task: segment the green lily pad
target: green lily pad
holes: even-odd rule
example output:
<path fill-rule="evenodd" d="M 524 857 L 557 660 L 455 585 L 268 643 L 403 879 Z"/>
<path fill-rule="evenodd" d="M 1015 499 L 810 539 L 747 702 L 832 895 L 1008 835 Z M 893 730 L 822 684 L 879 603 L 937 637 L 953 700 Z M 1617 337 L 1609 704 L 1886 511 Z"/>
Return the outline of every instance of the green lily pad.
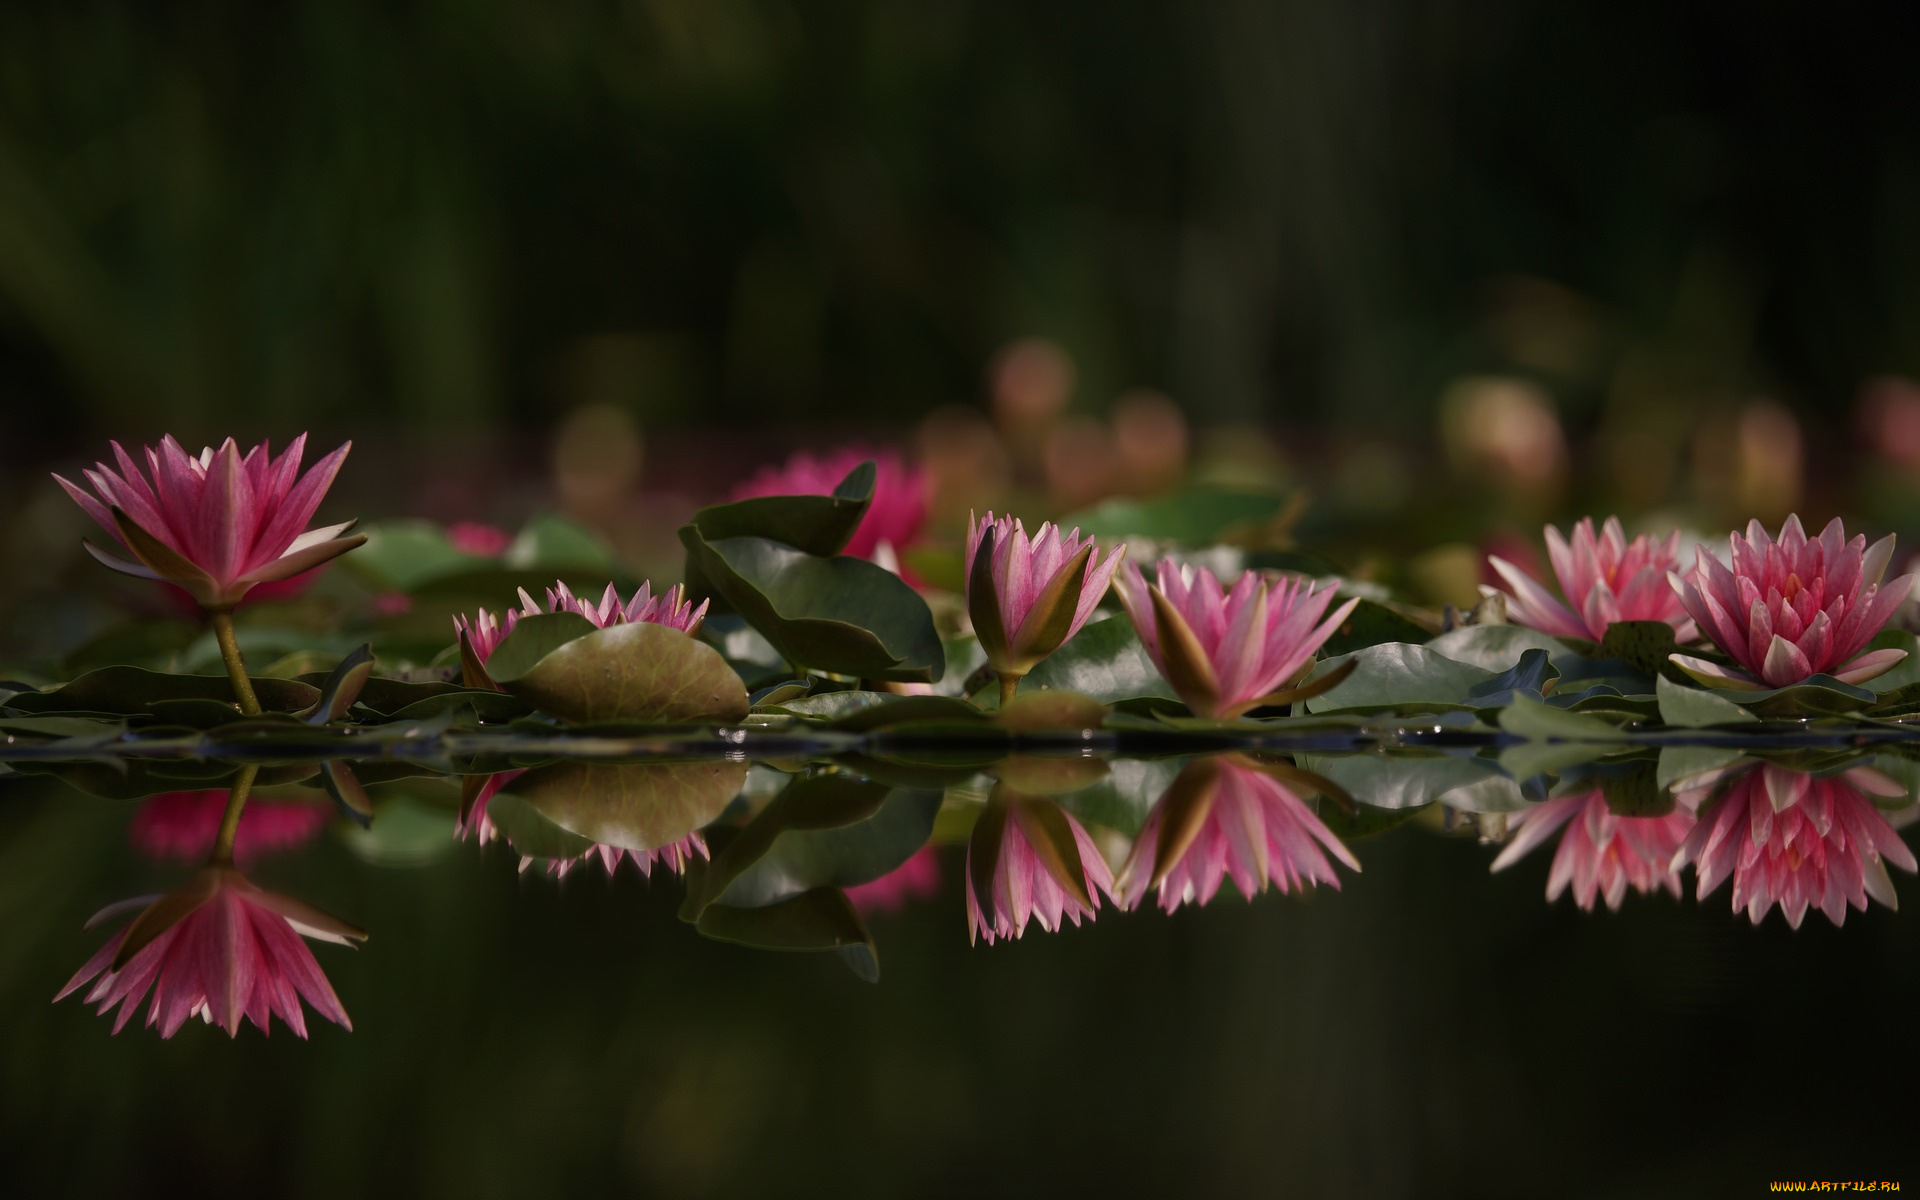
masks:
<path fill-rule="evenodd" d="M 1556 662 L 1573 654 L 1568 646 L 1557 638 L 1522 626 L 1508 624 L 1462 626 L 1423 643 L 1427 649 L 1451 659 L 1495 672 L 1503 671 L 1515 665 L 1527 651 L 1537 650 Z"/>
<path fill-rule="evenodd" d="M 1363 648 L 1350 655 L 1322 660 L 1308 677 L 1310 681 L 1341 667 L 1350 657 L 1359 664 L 1350 677 L 1330 691 L 1304 701 L 1309 714 L 1355 709 L 1407 711 L 1413 705 L 1467 706 L 1473 689 L 1495 678 L 1493 671 L 1457 661 L 1419 645 L 1396 642 Z"/>
<path fill-rule="evenodd" d="M 708 542 L 741 537 L 767 538 L 820 558 L 837 555 L 854 534 L 870 505 L 877 478 L 877 465 L 871 460 L 858 465 L 838 484 L 832 494 L 758 497 L 713 506 L 697 511 L 691 523 Z"/>
<path fill-rule="evenodd" d="M 1321 653 L 1328 656 L 1338 656 L 1372 646 L 1391 643 L 1423 644 L 1434 636 L 1434 631 L 1391 607 L 1374 600 L 1363 598 L 1322 646 Z"/>
<path fill-rule="evenodd" d="M 1129 619 L 1123 613 L 1090 622 L 1058 650 L 1038 664 L 1021 682 L 1020 695 L 1051 690 L 1080 694 L 1107 705 L 1146 697 L 1178 701 L 1170 685 L 1162 678 L 1135 633 Z M 997 695 L 997 689 L 990 686 L 981 695 Z"/>
<path fill-rule="evenodd" d="M 92 671 L 51 692 L 21 693 L 8 698 L 7 707 L 23 712 L 45 714 L 81 712 L 133 715 L 148 712 L 154 703 L 183 700 L 215 701 L 230 706 L 236 703 L 229 678 L 224 675 L 171 675 L 129 666 L 112 666 Z M 308 684 L 292 680 L 262 678 L 253 680 L 255 692 L 264 710 L 290 712 L 308 708 L 319 699 L 319 690 Z M 236 710 L 229 708 L 225 714 L 230 719 Z"/>
<path fill-rule="evenodd" d="M 688 554 L 690 580 L 696 567 L 700 576 L 791 662 L 824 671 L 895 682 L 929 682 L 941 678 L 945 665 L 944 650 L 925 601 L 908 585 L 879 565 L 849 557 L 822 558 L 763 537 L 731 537 L 708 542 L 696 524 L 679 530 Z"/>
<path fill-rule="evenodd" d="M 1663 676 L 1655 681 L 1662 722 L 1670 726 L 1680 728 L 1708 728 L 1718 726 L 1755 723 L 1758 717 L 1720 692 L 1678 684 Z"/>
<path fill-rule="evenodd" d="M 566 721 L 659 723 L 728 722 L 743 719 L 749 710 L 745 685 L 716 650 L 676 629 L 649 622 L 622 623 L 598 629 L 573 613 L 526 618 L 497 648 L 486 664 L 487 671 L 508 693 Z M 570 638 L 565 635 L 582 627 L 585 632 Z M 504 670 L 495 671 L 503 656 L 507 658 Z M 515 642 L 530 625 L 527 640 Z"/>

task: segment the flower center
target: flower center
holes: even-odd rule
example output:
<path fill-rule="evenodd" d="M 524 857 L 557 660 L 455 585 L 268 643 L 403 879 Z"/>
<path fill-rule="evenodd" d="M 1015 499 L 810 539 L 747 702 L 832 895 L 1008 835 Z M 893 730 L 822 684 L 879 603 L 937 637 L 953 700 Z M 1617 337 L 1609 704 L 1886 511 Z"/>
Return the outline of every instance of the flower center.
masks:
<path fill-rule="evenodd" d="M 1803 588 L 1804 584 L 1797 573 L 1790 572 L 1781 587 L 1782 597 L 1791 602 Z"/>

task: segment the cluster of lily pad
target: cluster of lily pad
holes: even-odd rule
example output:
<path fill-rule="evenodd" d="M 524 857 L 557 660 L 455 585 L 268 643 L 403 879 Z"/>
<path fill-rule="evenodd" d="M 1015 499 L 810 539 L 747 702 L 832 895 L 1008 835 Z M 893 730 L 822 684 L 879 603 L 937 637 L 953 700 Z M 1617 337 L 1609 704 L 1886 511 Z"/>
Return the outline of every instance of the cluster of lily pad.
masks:
<path fill-rule="evenodd" d="M 699 510 L 681 530 L 685 578 L 668 588 L 574 590 L 560 570 L 533 580 L 507 540 L 457 552 L 521 575 L 514 606 L 445 613 L 453 643 L 426 663 L 404 655 L 383 673 L 370 645 L 342 655 L 330 670 L 247 672 L 234 607 L 368 542 L 350 523 L 307 529 L 348 447 L 301 473 L 302 438 L 280 455 L 227 443 L 194 456 L 168 438 L 138 459 L 121 449 L 66 489 L 116 542 L 89 552 L 114 570 L 178 587 L 205 613 L 226 677 L 165 674 L 122 663 L 0 695 L 0 723 L 11 737 L 78 753 L 331 754 L 319 774 L 349 813 L 366 811 L 364 785 L 344 760 L 431 740 L 444 760 L 472 763 L 459 829 L 482 842 L 504 836 L 527 862 L 692 871 L 687 917 L 716 938 L 784 937 L 873 957 L 844 890 L 873 884 L 927 840 L 945 785 L 988 769 L 993 784 L 968 832 L 968 925 L 986 942 L 1091 916 L 1101 902 L 1206 902 L 1228 877 L 1242 894 L 1336 880 L 1329 860 L 1359 865 L 1300 795 L 1338 796 L 1345 810 L 1401 808 L 1380 778 L 1341 778 L 1358 761 L 1258 755 L 1174 762 L 1117 873 L 1062 796 L 1087 791 L 1090 765 L 1046 750 L 1129 744 L 1177 754 L 1203 748 L 1389 744 L 1425 732 L 1501 749 L 1473 766 L 1515 804 L 1460 803 L 1461 811 L 1509 813 L 1518 835 L 1496 867 L 1564 829 L 1550 891 L 1571 886 L 1584 905 L 1673 883 L 1680 862 L 1698 863 L 1703 892 L 1732 874 L 1737 906 L 1842 914 L 1870 894 L 1892 903 L 1881 857 L 1912 870 L 1904 845 L 1846 789 L 1825 782 L 1766 813 L 1718 797 L 1738 788 L 1722 763 L 1700 768 L 1714 804 L 1639 811 L 1609 779 L 1651 752 L 1648 741 L 1696 730 L 1770 729 L 1809 718 L 1889 734 L 1920 707 L 1920 660 L 1912 633 L 1887 628 L 1911 592 L 1912 576 L 1883 583 L 1894 540 L 1847 539 L 1838 519 L 1813 538 L 1791 517 L 1775 537 L 1756 523 L 1682 573 L 1678 537 L 1627 539 L 1616 520 L 1545 534 L 1560 595 L 1506 561 L 1490 562 L 1508 588 L 1440 628 L 1383 595 L 1294 558 L 1193 546 L 1137 506 L 1069 530 L 991 513 L 968 522 L 962 560 L 942 590 L 901 564 L 921 500 L 866 460 L 808 470 L 755 485 L 741 498 Z M 125 1019 L 150 987 L 149 1021 L 169 1033 L 194 1014 L 229 1028 L 277 1014 L 298 1030 L 299 999 L 344 1025 L 345 1015 L 296 933 L 357 942 L 356 928 L 250 884 L 235 865 L 236 839 L 257 767 L 245 767 L 231 786 L 206 865 L 184 889 L 153 899 L 70 983 Z M 743 788 L 746 750 L 784 747 L 838 755 L 839 770 L 802 774 L 713 856 L 701 833 Z M 663 760 L 612 766 L 565 760 L 594 738 Z M 881 860 L 871 854 L 872 821 L 914 834 Z M 406 615 L 432 592 L 421 587 L 378 600 L 380 610 Z M 865 827 L 841 857 L 819 858 L 839 827 Z M 1548 802 L 1526 806 L 1525 785 L 1563 773 Z M 252 928 L 246 962 L 214 951 Z M 482 769 L 490 753 L 516 755 L 512 772 Z M 1744 852 L 1728 832 L 1742 818 L 1755 833 Z M 1127 558 L 1148 548 L 1166 551 L 1147 571 Z M 526 739 L 552 734 L 544 760 Z"/>

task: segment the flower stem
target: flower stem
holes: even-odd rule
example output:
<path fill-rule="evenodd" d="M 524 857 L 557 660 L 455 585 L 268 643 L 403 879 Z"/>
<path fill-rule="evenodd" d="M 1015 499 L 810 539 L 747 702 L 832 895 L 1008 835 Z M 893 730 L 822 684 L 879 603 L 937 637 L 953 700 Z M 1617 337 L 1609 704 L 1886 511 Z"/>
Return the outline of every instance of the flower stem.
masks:
<path fill-rule="evenodd" d="M 248 764 L 241 767 L 233 783 L 209 859 L 210 865 L 226 865 L 232 862 L 233 847 L 242 814 L 251 789 L 259 770 L 258 764 Z"/>
<path fill-rule="evenodd" d="M 245 715 L 260 715 L 262 710 L 253 688 L 237 643 L 231 609 L 211 609 L 208 613 L 241 712 Z"/>
<path fill-rule="evenodd" d="M 1004 708 L 1014 699 L 1018 686 L 1022 676 L 1008 673 L 998 673 L 997 677 L 1000 685 L 1000 706 Z"/>

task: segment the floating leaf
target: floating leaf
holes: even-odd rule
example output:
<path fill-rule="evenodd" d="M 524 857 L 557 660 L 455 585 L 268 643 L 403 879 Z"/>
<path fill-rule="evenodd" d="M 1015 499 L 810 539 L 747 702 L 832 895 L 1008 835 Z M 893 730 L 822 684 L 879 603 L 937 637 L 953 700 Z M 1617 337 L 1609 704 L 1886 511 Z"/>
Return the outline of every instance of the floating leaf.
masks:
<path fill-rule="evenodd" d="M 1134 632 L 1128 617 L 1117 615 L 1090 622 L 1058 650 L 1038 664 L 1022 681 L 1021 694 L 1037 693 L 1047 690 L 1077 693 L 1106 704 L 1149 697 L 1178 701 L 1177 695 L 1162 678 Z"/>
<path fill-rule="evenodd" d="M 313 706 L 296 714 L 312 724 L 323 725 L 342 719 L 355 702 L 369 679 L 375 660 L 370 645 L 363 644 L 341 661 L 320 686 L 320 694 Z"/>
<path fill-rule="evenodd" d="M 1371 646 L 1389 643 L 1423 644 L 1434 636 L 1435 630 L 1378 601 L 1363 598 L 1322 646 L 1322 654 L 1329 656 L 1338 656 Z"/>
<path fill-rule="evenodd" d="M 1020 732 L 1099 730 L 1108 712 L 1107 707 L 1093 697 L 1066 690 L 1027 691 L 1017 696 L 1013 701 L 993 714 L 994 723 L 1005 729 Z"/>
<path fill-rule="evenodd" d="M 1556 638 L 1522 626 L 1507 624 L 1465 626 L 1440 635 L 1424 643 L 1427 649 L 1454 660 L 1495 672 L 1504 671 L 1518 663 L 1526 652 L 1538 650 L 1552 661 L 1572 656 L 1568 646 Z"/>
<path fill-rule="evenodd" d="M 680 529 L 690 568 L 697 567 L 703 579 L 791 662 L 818 670 L 894 682 L 930 682 L 944 673 L 944 651 L 925 601 L 907 584 L 877 564 L 849 557 L 821 558 L 762 537 L 734 537 L 708 542 L 695 524 Z"/>
<path fill-rule="evenodd" d="M 1751 712 L 1722 695 L 1704 689 L 1682 685 L 1663 676 L 1656 680 L 1656 691 L 1662 721 L 1669 726 L 1681 728 L 1708 728 L 1716 726 L 1755 723 L 1758 718 Z"/>
<path fill-rule="evenodd" d="M 1546 650 L 1534 648 L 1523 651 L 1519 662 L 1507 670 L 1471 688 L 1466 695 L 1466 702 L 1479 709 L 1499 708 L 1520 701 L 1542 701 L 1546 692 L 1557 681 L 1559 674 L 1549 661 Z"/>
<path fill-rule="evenodd" d="M 153 703 L 178 700 L 209 700 L 231 706 L 228 716 L 238 711 L 230 679 L 224 675 L 171 675 L 129 666 L 111 666 L 92 671 L 51 692 L 23 693 L 8 698 L 7 707 L 29 713 L 59 713 L 78 712 L 136 714 L 148 711 Z M 253 681 L 256 694 L 266 711 L 290 712 L 308 708 L 319 698 L 319 690 L 299 681 L 262 678 Z"/>
<path fill-rule="evenodd" d="M 814 556 L 827 557 L 837 555 L 851 538 L 868 510 L 877 480 L 877 464 L 870 459 L 854 468 L 836 487 L 831 495 L 802 495 L 758 497 L 712 506 L 695 513 L 692 524 L 707 542 L 739 537 L 767 538 Z"/>
<path fill-rule="evenodd" d="M 484 675 L 495 683 L 503 685 L 524 675 L 559 647 L 595 632 L 598 627 L 586 618 L 573 611 L 525 616 L 496 645 L 482 666 Z M 468 686 L 480 686 L 479 681 L 468 679 Z"/>
<path fill-rule="evenodd" d="M 1315 713 L 1357 709 L 1389 709 L 1408 712 L 1417 706 L 1466 706 L 1470 691 L 1495 677 L 1487 669 L 1456 661 L 1420 645 L 1390 643 L 1361 649 L 1351 656 L 1359 665 L 1350 679 L 1329 691 L 1304 702 L 1307 712 Z M 1323 660 L 1309 676 L 1309 681 L 1341 667 L 1345 657 Z"/>
<path fill-rule="evenodd" d="M 554 647 L 529 666 L 514 662 L 515 674 L 495 680 L 511 694 L 562 720 L 581 722 L 691 723 L 739 721 L 749 709 L 744 684 L 715 649 L 670 627 L 649 622 L 631 622 L 594 630 Z M 509 647 L 504 641 L 494 657 Z"/>

